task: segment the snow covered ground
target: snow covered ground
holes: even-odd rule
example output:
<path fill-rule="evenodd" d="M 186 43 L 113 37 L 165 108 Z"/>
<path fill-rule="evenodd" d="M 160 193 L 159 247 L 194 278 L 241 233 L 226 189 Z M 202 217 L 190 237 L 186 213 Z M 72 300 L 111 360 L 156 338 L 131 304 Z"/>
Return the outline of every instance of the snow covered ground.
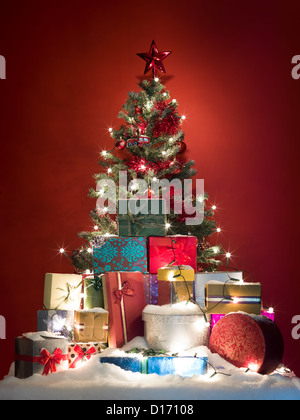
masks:
<path fill-rule="evenodd" d="M 9 373 L 0 383 L 0 400 L 124 400 L 211 400 L 300 400 L 300 379 L 294 376 L 287 377 L 275 372 L 271 375 L 266 376 L 236 368 L 215 354 L 211 354 L 207 347 L 197 347 L 181 353 L 179 355 L 190 355 L 207 356 L 209 361 L 218 372 L 222 372 L 231 375 L 218 374 L 212 377 L 213 370 L 209 371 L 207 375 L 184 378 L 178 375 L 159 376 L 155 374 L 147 375 L 125 371 L 116 366 L 108 364 L 100 364 L 99 355 L 95 356 L 83 366 L 77 369 L 54 373 L 47 376 L 35 375 L 26 379 L 18 379 L 13 376 L 13 364 Z M 143 337 L 137 337 L 122 349 L 127 350 L 134 347 L 148 348 Z M 107 349 L 101 356 L 120 356 L 125 354 L 121 349 Z"/>

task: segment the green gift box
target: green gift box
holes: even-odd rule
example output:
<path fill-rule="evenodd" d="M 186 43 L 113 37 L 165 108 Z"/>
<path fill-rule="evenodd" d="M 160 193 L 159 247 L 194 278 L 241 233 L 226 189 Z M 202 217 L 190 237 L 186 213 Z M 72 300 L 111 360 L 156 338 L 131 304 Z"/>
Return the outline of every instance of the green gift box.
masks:
<path fill-rule="evenodd" d="M 118 200 L 118 214 L 119 236 L 140 236 L 144 237 L 153 236 L 166 236 L 166 201 L 163 199 L 140 199 L 136 200 Z"/>
<path fill-rule="evenodd" d="M 89 275 L 89 276 L 84 277 L 84 309 L 103 308 L 104 306 L 103 292 L 102 285 L 102 276 L 93 275 Z"/>

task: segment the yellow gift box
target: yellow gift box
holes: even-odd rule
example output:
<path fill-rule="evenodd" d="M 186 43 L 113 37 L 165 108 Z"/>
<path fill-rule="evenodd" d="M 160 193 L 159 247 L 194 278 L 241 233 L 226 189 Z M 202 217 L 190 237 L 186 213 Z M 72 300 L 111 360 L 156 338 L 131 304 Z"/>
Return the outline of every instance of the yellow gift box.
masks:
<path fill-rule="evenodd" d="M 216 281 L 210 281 L 205 286 L 206 314 L 227 314 L 231 312 L 236 312 L 240 311 L 252 314 L 260 315 L 262 303 L 261 300 L 261 294 L 262 288 L 260 283 L 232 282 L 225 283 Z"/>
<path fill-rule="evenodd" d="M 82 310 L 74 312 L 74 341 L 86 343 L 91 342 L 98 342 L 103 343 L 107 342 L 108 334 L 108 312 L 102 308 L 96 308 L 89 310 Z"/>
<path fill-rule="evenodd" d="M 157 279 L 163 281 L 194 281 L 195 279 L 195 272 L 193 268 L 189 266 L 181 266 L 175 265 L 173 266 L 168 266 L 158 269 Z"/>
<path fill-rule="evenodd" d="M 194 292 L 194 288 L 195 272 L 193 268 L 189 266 L 181 266 L 176 265 L 172 266 L 166 266 L 159 269 L 157 274 L 158 286 L 158 305 L 173 304 L 179 302 L 186 301 L 193 298 Z"/>

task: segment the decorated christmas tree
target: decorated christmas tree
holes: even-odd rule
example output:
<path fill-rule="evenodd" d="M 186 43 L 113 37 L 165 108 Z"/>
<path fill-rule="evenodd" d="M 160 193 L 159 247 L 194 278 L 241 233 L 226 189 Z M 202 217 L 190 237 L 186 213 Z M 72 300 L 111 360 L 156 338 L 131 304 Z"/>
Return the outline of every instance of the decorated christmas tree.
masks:
<path fill-rule="evenodd" d="M 109 128 L 111 139 L 111 150 L 102 150 L 99 163 L 102 168 L 101 173 L 94 175 L 98 188 L 90 188 L 89 196 L 98 200 L 97 208 L 91 211 L 91 217 L 94 227 L 92 232 L 82 232 L 78 235 L 85 240 L 83 246 L 73 252 L 72 262 L 78 271 L 92 270 L 92 262 L 91 247 L 97 237 L 103 235 L 114 235 L 119 234 L 120 218 L 115 216 L 119 211 L 118 206 L 110 206 L 103 199 L 109 195 L 109 184 L 105 186 L 105 180 L 112 181 L 117 186 L 116 197 L 109 197 L 116 203 L 121 192 L 125 199 L 138 198 L 159 198 L 163 196 L 161 186 L 166 184 L 171 186 L 167 193 L 168 208 L 167 217 L 161 231 L 168 235 L 194 235 L 197 239 L 197 253 L 198 271 L 216 271 L 222 262 L 220 256 L 224 254 L 222 247 L 217 243 L 211 246 L 208 240 L 215 232 L 221 232 L 214 219 L 215 206 L 208 206 L 208 196 L 204 191 L 198 195 L 193 189 L 191 197 L 191 206 L 203 203 L 203 215 L 201 222 L 190 225 L 186 223 L 187 214 L 185 212 L 184 201 L 182 193 L 184 180 L 191 179 L 195 176 L 194 161 L 184 159 L 184 153 L 187 147 L 182 126 L 186 116 L 180 114 L 177 100 L 171 98 L 170 94 L 158 76 L 158 72 L 165 72 L 163 61 L 171 52 L 159 52 L 153 40 L 149 53 L 143 53 L 137 54 L 146 61 L 145 74 L 151 71 L 152 75 L 139 83 L 139 92 L 129 92 L 127 100 L 118 116 L 124 123 L 117 129 Z M 120 192 L 120 174 L 126 172 L 126 184 L 124 190 Z"/>

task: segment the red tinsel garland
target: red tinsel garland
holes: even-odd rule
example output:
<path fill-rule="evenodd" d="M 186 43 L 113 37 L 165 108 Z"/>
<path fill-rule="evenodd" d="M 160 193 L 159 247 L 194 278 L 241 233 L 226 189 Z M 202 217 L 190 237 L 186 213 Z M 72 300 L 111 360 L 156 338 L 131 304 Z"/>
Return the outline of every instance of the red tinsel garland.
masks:
<path fill-rule="evenodd" d="M 160 101 L 155 104 L 155 109 L 160 111 L 158 120 L 154 127 L 153 132 L 153 137 L 159 137 L 163 135 L 167 136 L 168 135 L 174 135 L 178 133 L 180 126 L 180 116 L 176 115 L 176 111 L 175 107 L 171 104 L 169 104 L 164 101 Z M 163 119 L 162 116 L 163 113 L 168 107 L 170 111 Z"/>

